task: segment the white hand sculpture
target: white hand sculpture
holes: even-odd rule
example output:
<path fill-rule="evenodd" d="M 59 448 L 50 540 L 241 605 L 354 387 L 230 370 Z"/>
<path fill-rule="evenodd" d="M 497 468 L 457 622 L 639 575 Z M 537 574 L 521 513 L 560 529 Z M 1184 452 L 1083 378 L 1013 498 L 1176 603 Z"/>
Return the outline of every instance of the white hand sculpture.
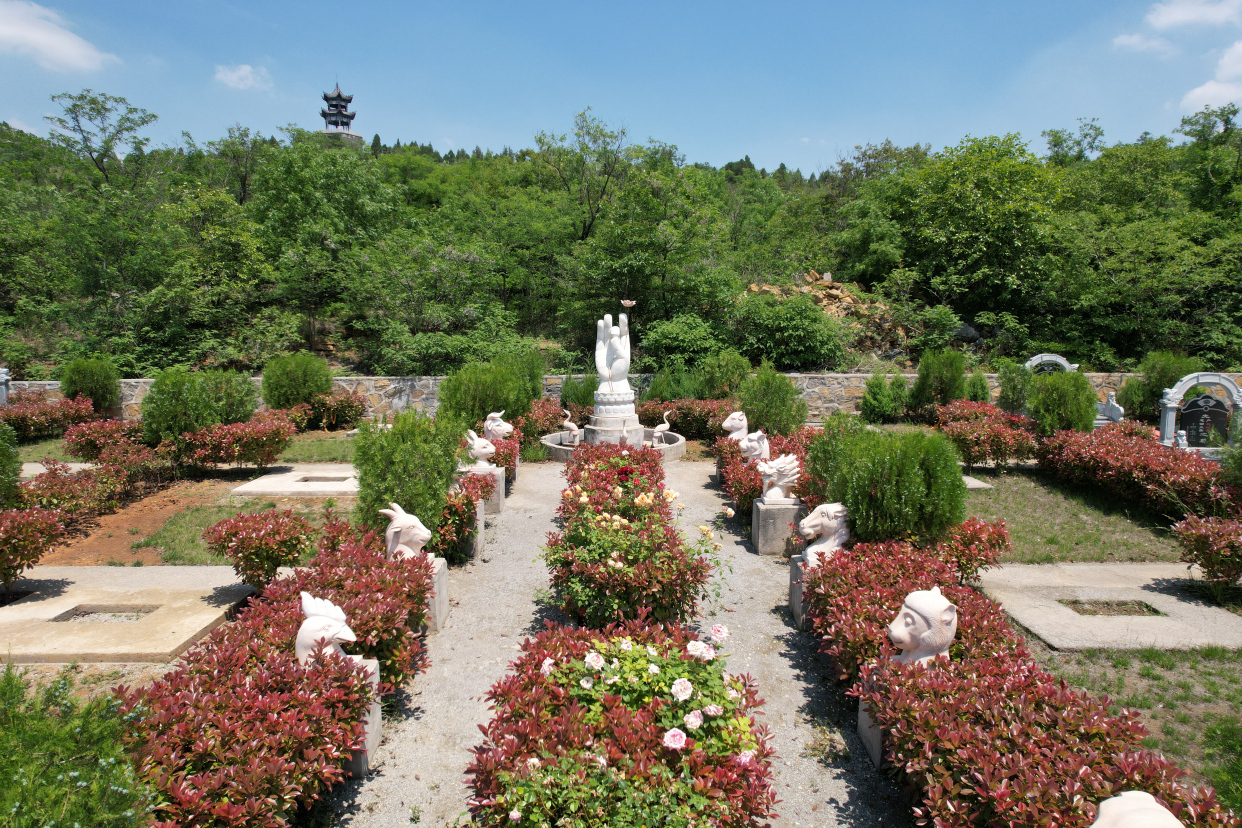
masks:
<path fill-rule="evenodd" d="M 607 314 L 597 322 L 596 365 L 601 385 L 607 382 L 609 391 L 614 390 L 613 383 L 627 379 L 630 362 L 630 344 L 627 314 L 621 313 L 619 317 L 619 326 L 613 328 L 611 314 Z"/>

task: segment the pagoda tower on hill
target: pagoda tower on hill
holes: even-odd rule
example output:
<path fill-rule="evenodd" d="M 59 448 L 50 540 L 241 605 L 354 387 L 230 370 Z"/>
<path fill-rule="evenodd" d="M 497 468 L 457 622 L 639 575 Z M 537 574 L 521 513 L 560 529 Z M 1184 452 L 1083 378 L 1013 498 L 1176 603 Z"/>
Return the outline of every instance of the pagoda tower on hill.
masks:
<path fill-rule="evenodd" d="M 351 130 L 351 124 L 357 113 L 348 111 L 348 107 L 354 96 L 342 94 L 338 83 L 332 92 L 323 94 L 323 99 L 327 105 L 327 109 L 322 109 L 320 114 L 325 122 L 325 128 L 321 133 L 337 136 L 345 140 L 363 142 L 363 136 Z"/>

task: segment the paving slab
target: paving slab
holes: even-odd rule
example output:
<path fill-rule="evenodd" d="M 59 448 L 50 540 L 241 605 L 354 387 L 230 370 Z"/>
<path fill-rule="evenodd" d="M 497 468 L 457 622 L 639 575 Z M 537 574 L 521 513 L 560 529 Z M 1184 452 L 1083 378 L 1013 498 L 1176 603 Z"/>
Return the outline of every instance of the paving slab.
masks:
<path fill-rule="evenodd" d="M 32 593 L 16 602 L 0 608 L 0 660 L 17 663 L 118 662 L 166 662 L 176 657 L 225 620 L 229 612 L 254 592 L 251 587 L 241 584 L 230 566 L 103 567 L 34 567 L 13 584 L 14 591 Z"/>
<path fill-rule="evenodd" d="M 46 472 L 47 468 L 43 463 L 31 462 L 21 463 L 21 470 L 20 475 L 21 479 L 32 479 Z M 71 472 L 81 471 L 93 467 L 94 463 L 68 462 L 66 464 Z"/>
<path fill-rule="evenodd" d="M 272 467 L 263 475 L 233 489 L 230 495 L 244 497 L 357 497 L 359 490 L 357 474 L 352 464 L 338 463 L 307 463 Z"/>
<path fill-rule="evenodd" d="M 979 577 L 984 592 L 1003 605 L 1006 612 L 1025 628 L 1056 650 L 1109 649 L 1189 649 L 1212 645 L 1242 649 L 1242 617 L 1194 597 L 1186 588 L 1187 580 L 1198 572 L 1178 563 L 1061 563 L 1040 565 L 1011 564 L 984 571 Z M 1060 602 L 1068 600 L 1121 602 L 1141 600 L 1164 615 L 1082 615 Z"/>
<path fill-rule="evenodd" d="M 963 475 L 963 480 L 966 486 L 967 490 L 982 490 L 993 489 L 994 487 L 990 484 L 968 475 Z"/>

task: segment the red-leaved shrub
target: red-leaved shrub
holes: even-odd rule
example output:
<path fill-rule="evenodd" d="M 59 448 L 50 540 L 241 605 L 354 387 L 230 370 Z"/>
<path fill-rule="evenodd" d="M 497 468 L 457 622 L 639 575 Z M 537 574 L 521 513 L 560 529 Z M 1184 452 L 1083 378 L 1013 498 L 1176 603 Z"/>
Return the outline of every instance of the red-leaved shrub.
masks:
<path fill-rule="evenodd" d="M 99 419 L 72 425 L 65 431 L 64 440 L 66 454 L 84 461 L 92 462 L 98 459 L 102 450 L 120 443 L 141 444 L 143 437 L 143 427 L 140 420 L 127 422 L 114 419 Z"/>
<path fill-rule="evenodd" d="M 522 446 L 538 443 L 541 437 L 563 430 L 564 414 L 559 400 L 545 397 L 532 400 L 530 409 L 527 413 L 514 419 L 512 424 L 516 427 L 515 437 L 519 436 L 516 432 L 521 432 L 520 437 Z"/>
<path fill-rule="evenodd" d="M 495 492 L 496 478 L 491 475 L 466 474 L 459 478 L 448 493 L 446 504 L 441 520 L 425 548 L 427 552 L 444 558 L 451 564 L 464 562 L 466 558 L 464 546 L 479 528 L 475 525 L 476 503 L 487 500 Z"/>
<path fill-rule="evenodd" d="M 24 443 L 61 435 L 72 425 L 89 421 L 95 418 L 92 402 L 88 397 L 80 395 L 75 399 L 48 400 L 36 392 L 15 391 L 8 396 L 6 405 L 0 407 L 0 421 L 9 425 L 14 431 L 19 441 Z"/>
<path fill-rule="evenodd" d="M 127 740 L 139 777 L 163 795 L 156 814 L 160 828 L 224 826 L 231 828 L 285 828 L 297 813 L 343 777 L 344 764 L 363 741 L 362 719 L 370 702 L 370 687 L 354 662 L 326 654 L 305 668 L 298 663 L 292 646 L 302 619 L 298 594 L 253 603 L 234 624 L 218 627 L 205 641 L 188 652 L 176 669 L 145 688 L 117 688 L 121 715 L 134 719 Z"/>
<path fill-rule="evenodd" d="M 235 516 L 218 522 L 204 531 L 203 536 L 210 552 L 230 559 L 236 572 L 243 582 L 261 591 L 276 575 L 280 567 L 293 565 L 312 548 L 313 528 L 309 522 L 290 511 L 279 512 L 275 508 L 255 513 L 239 513 Z"/>
<path fill-rule="evenodd" d="M 1156 796 L 1187 826 L 1233 826 L 1239 821 L 1218 803 L 1212 790 L 1191 788 L 1175 781 L 1184 773 L 1160 756 L 1141 749 L 1145 731 L 1133 710 L 1110 714 L 1110 700 L 1073 690 L 1022 655 L 986 655 L 907 666 L 886 660 L 864 666 L 854 692 L 885 732 L 886 755 L 896 770 L 921 791 L 922 803 L 913 810 L 918 824 L 943 828 L 998 826 L 1088 826 L 1095 820 L 1097 803 L 1126 790 L 1144 790 Z"/>
<path fill-rule="evenodd" d="M 949 530 L 948 536 L 935 547 L 935 554 L 956 570 L 963 582 L 973 580 L 981 569 L 989 568 L 997 562 L 1001 556 L 1011 549 L 1009 532 L 1003 519 L 991 524 L 976 517 L 972 517 Z"/>
<path fill-rule="evenodd" d="M 326 431 L 347 428 L 360 420 L 366 412 L 367 400 L 364 396 L 355 392 L 338 390 L 328 394 L 317 394 L 313 396 L 309 405 L 311 412 L 311 419 Z"/>
<path fill-rule="evenodd" d="M 554 625 L 522 645 L 522 655 L 510 665 L 509 673 L 492 687 L 488 697 L 495 711 L 468 771 L 473 794 L 470 806 L 475 824 L 491 826 L 690 824 L 735 828 L 760 824 L 774 816 L 775 795 L 769 761 L 773 754 L 766 728 L 756 723 L 761 703 L 754 683 L 746 676 L 731 676 L 711 645 L 677 626 L 664 627 L 638 621 L 594 631 Z"/>
<path fill-rule="evenodd" d="M 432 570 L 426 556 L 397 560 L 388 558 L 377 533 L 364 533 L 330 517 L 311 566 L 270 584 L 261 599 L 253 601 L 232 625 L 223 625 L 185 655 L 177 668 L 147 688 L 115 690 L 131 726 L 127 739 L 140 777 L 163 795 L 157 814 L 161 828 L 179 826 L 282 827 L 342 776 L 345 760 L 362 742 L 362 718 L 370 702 L 368 683 L 353 662 L 325 654 L 306 668 L 297 663 L 293 645 L 302 620 L 300 592 L 331 600 L 344 611 L 357 640 L 349 649 L 380 661 L 383 694 L 409 678 L 425 659 L 416 633 L 424 620 Z"/>
<path fill-rule="evenodd" d="M 523 435 L 521 431 L 515 428 L 512 437 L 501 439 L 494 439 L 490 441 L 495 447 L 496 451 L 491 460 L 496 466 L 503 466 L 506 470 L 506 481 L 511 482 L 515 480 L 517 467 L 521 449 Z"/>
<path fill-rule="evenodd" d="M 989 461 L 1002 468 L 1011 459 L 1022 461 L 1029 459 L 1035 453 L 1034 423 L 1028 418 L 1007 413 L 989 403 L 964 401 L 936 406 L 940 429 L 953 444 L 968 468 Z"/>
<path fill-rule="evenodd" d="M 115 466 L 102 465 L 76 472 L 71 471 L 65 463 L 48 460 L 44 464 L 47 470 L 31 480 L 21 483 L 22 499 L 25 506 L 58 511 L 66 524 L 113 510 L 118 507 L 128 486 L 128 476 L 124 470 Z"/>
<path fill-rule="evenodd" d="M 1235 584 L 1242 576 L 1242 521 L 1224 518 L 1189 516 L 1172 527 L 1183 549 L 1180 560 L 1199 566 L 1208 581 L 1225 585 Z"/>
<path fill-rule="evenodd" d="M 1001 655 L 1019 650 L 1021 640 L 1012 632 L 1001 608 L 971 587 L 957 585 L 961 575 L 933 551 L 922 550 L 906 542 L 889 541 L 877 543 L 860 543 L 836 553 L 831 561 L 805 571 L 803 601 L 812 630 L 821 641 L 820 651 L 830 656 L 840 681 L 855 679 L 863 663 L 897 654 L 887 635 L 887 626 L 900 610 L 908 593 L 938 587 L 958 608 L 958 632 L 949 654 L 955 658 L 979 652 Z"/>
<path fill-rule="evenodd" d="M 1042 442 L 1037 451 L 1040 466 L 1050 470 L 1063 480 L 1106 490 L 1118 497 L 1145 504 L 1160 513 L 1181 518 L 1185 514 L 1228 516 L 1236 513 L 1242 503 L 1242 493 L 1225 483 L 1219 464 L 1203 458 L 1195 453 L 1167 446 L 1145 436 L 1146 428 L 1137 429 L 1123 421 L 1091 432 L 1061 431 Z"/>
<path fill-rule="evenodd" d="M 651 400 L 638 405 L 637 411 L 641 424 L 649 428 L 663 424 L 666 411 L 671 430 L 685 438 L 711 441 L 722 435 L 721 423 L 733 410 L 733 404 L 727 400 L 678 399 L 670 401 Z"/>
<path fill-rule="evenodd" d="M 12 582 L 26 569 L 35 565 L 64 533 L 64 528 L 56 512 L 37 508 L 0 511 L 0 581 L 7 592 Z"/>
<path fill-rule="evenodd" d="M 209 466 L 225 464 L 252 465 L 262 469 L 273 463 L 288 446 L 297 429 L 281 410 L 258 411 L 250 421 L 230 424 L 216 424 L 182 436 L 186 461 L 198 466 Z"/>

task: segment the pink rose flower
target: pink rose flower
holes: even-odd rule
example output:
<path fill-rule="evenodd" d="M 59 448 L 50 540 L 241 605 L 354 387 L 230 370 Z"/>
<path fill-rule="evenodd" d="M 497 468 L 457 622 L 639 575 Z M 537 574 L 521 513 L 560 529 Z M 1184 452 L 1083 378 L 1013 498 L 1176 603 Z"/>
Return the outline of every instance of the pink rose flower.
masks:
<path fill-rule="evenodd" d="M 671 691 L 675 699 L 683 702 L 690 698 L 693 692 L 693 686 L 686 678 L 679 678 L 671 685 Z"/>
<path fill-rule="evenodd" d="M 713 641 L 717 644 L 723 643 L 730 634 L 728 628 L 722 624 L 715 624 L 710 629 L 710 634 Z"/>
<path fill-rule="evenodd" d="M 723 715 L 723 709 L 721 706 L 714 704 L 710 704 L 703 707 L 703 712 L 711 716 L 718 716 Z"/>
<path fill-rule="evenodd" d="M 748 750 L 742 752 L 737 755 L 736 760 L 739 764 L 748 765 L 753 761 L 756 752 Z"/>
<path fill-rule="evenodd" d="M 674 750 L 681 750 L 686 745 L 686 734 L 678 728 L 672 728 L 666 732 L 663 738 L 663 745 Z"/>
<path fill-rule="evenodd" d="M 692 730 L 697 729 L 703 724 L 703 716 L 702 712 L 696 710 L 687 714 L 682 718 L 687 727 Z"/>
<path fill-rule="evenodd" d="M 605 664 L 605 660 L 601 654 L 593 652 L 586 656 L 585 660 L 586 666 L 597 671 L 602 670 Z"/>
<path fill-rule="evenodd" d="M 555 660 L 550 657 L 544 659 L 540 671 L 545 676 L 550 675 L 555 664 Z"/>

